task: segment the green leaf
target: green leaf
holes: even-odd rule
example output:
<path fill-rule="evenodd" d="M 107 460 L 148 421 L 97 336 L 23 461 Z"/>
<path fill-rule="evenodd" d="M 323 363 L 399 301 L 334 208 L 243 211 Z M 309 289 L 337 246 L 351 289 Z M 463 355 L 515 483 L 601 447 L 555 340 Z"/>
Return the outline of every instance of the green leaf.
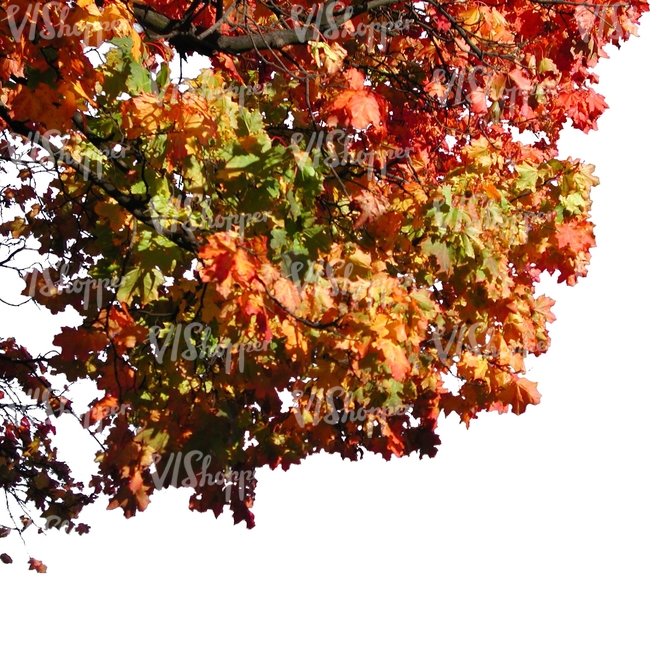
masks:
<path fill-rule="evenodd" d="M 468 236 L 464 232 L 461 235 L 461 240 L 465 254 L 474 260 L 475 256 L 474 249 L 470 240 Z"/>
<path fill-rule="evenodd" d="M 438 265 L 445 274 L 451 271 L 451 261 L 449 249 L 444 243 L 440 242 L 433 243 L 429 237 L 421 243 L 421 249 L 425 255 L 435 257 Z"/>
<path fill-rule="evenodd" d="M 148 70 L 138 63 L 134 61 L 129 65 L 130 73 L 126 83 L 127 90 L 134 96 L 141 94 L 143 92 L 151 92 L 151 76 Z"/>
<path fill-rule="evenodd" d="M 276 228 L 271 231 L 271 241 L 270 245 L 272 249 L 277 250 L 282 248 L 286 245 L 287 241 L 287 232 L 283 229 Z"/>
<path fill-rule="evenodd" d="M 426 312 L 431 312 L 435 311 L 435 303 L 431 300 L 429 296 L 429 292 L 425 289 L 419 289 L 409 294 L 416 302 L 421 309 Z"/>
<path fill-rule="evenodd" d="M 515 187 L 516 191 L 521 192 L 527 190 L 535 190 L 536 188 L 538 176 L 538 169 L 526 163 L 521 165 L 516 165 L 515 168 L 519 175 L 519 179 L 515 183 Z"/>
<path fill-rule="evenodd" d="M 156 85 L 159 92 L 163 92 L 169 82 L 170 76 L 170 69 L 166 62 L 161 63 L 161 68 L 156 78 Z"/>
<path fill-rule="evenodd" d="M 259 162 L 259 157 L 254 154 L 246 154 L 244 155 L 235 155 L 226 163 L 225 168 L 220 169 L 216 175 L 219 180 L 229 180 L 240 175 L 246 171 L 255 163 Z"/>
<path fill-rule="evenodd" d="M 586 203 L 584 199 L 581 194 L 577 192 L 573 192 L 567 196 L 560 197 L 560 201 L 563 206 L 570 212 L 574 214 L 581 214 L 586 206 Z"/>

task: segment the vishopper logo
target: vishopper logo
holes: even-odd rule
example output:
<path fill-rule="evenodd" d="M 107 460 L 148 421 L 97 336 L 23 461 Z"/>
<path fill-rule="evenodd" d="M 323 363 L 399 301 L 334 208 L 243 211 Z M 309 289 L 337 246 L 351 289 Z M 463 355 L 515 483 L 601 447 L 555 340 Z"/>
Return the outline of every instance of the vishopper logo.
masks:
<path fill-rule="evenodd" d="M 299 405 L 294 407 L 293 412 L 299 426 L 304 429 L 307 414 L 311 414 L 314 426 L 319 424 L 321 420 L 328 424 L 334 424 L 350 422 L 362 423 L 372 416 L 377 419 L 384 419 L 393 416 L 406 414 L 411 405 L 401 405 L 394 407 L 351 407 L 353 400 L 353 395 L 340 386 L 336 386 L 328 389 L 325 395 L 325 400 L 328 410 L 326 415 L 321 415 L 323 400 L 321 396 L 312 391 L 310 394 L 306 409 L 301 409 Z M 296 390 L 291 393 L 296 403 L 305 394 L 302 390 Z M 338 398 L 339 404 L 335 403 Z M 372 436 L 371 432 L 367 435 Z"/>
<path fill-rule="evenodd" d="M 553 228 L 557 215 L 555 210 L 540 211 L 528 210 L 518 210 L 508 213 L 501 210 L 498 202 L 484 194 L 474 195 L 468 195 L 440 197 L 433 201 L 434 220 L 439 230 L 444 233 L 449 227 L 448 223 L 450 211 L 463 212 L 478 215 L 483 230 L 491 230 L 508 231 L 511 243 L 523 244 L 527 242 L 529 234 L 533 229 L 548 227 Z"/>
<path fill-rule="evenodd" d="M 80 28 L 77 23 L 69 21 L 71 7 L 59 2 L 50 2 L 42 3 L 29 3 L 23 12 L 24 5 L 16 4 L 8 5 L 6 10 L 9 27 L 14 41 L 19 43 L 29 23 L 28 41 L 34 41 L 38 38 L 44 40 L 52 40 L 56 38 L 77 38 L 83 36 L 82 41 L 85 47 L 93 46 L 98 47 L 102 41 L 106 32 L 118 30 L 124 23 L 124 19 L 100 22 L 88 22 L 84 28 Z M 42 22 L 42 29 L 38 28 L 38 21 Z"/>
<path fill-rule="evenodd" d="M 367 36 L 368 47 L 372 48 L 378 35 L 379 37 L 379 45 L 385 52 L 387 43 L 387 35 L 406 30 L 415 22 L 409 19 L 393 21 L 368 23 L 362 22 L 355 27 L 349 22 L 354 16 L 354 6 L 348 6 L 338 1 L 333 3 L 329 2 L 324 4 L 313 5 L 307 14 L 305 7 L 298 5 L 293 5 L 291 9 L 291 18 L 295 25 L 294 30 L 304 42 L 307 38 L 307 34 L 312 30 L 319 31 L 323 25 L 327 27 L 319 33 L 325 40 L 334 40 L 353 36 L 358 37 Z"/>
<path fill-rule="evenodd" d="M 121 287 L 126 278 L 122 277 L 109 279 L 77 278 L 73 280 L 68 277 L 69 264 L 60 260 L 52 267 L 44 269 L 42 274 L 45 284 L 38 289 L 39 294 L 45 297 L 52 297 L 63 294 L 84 294 L 82 308 L 85 311 L 89 309 L 92 292 L 96 291 L 96 302 L 98 309 L 102 309 L 104 291 L 116 290 Z M 33 298 L 36 296 L 38 275 L 35 271 L 31 277 L 28 295 Z M 58 281 L 54 282 L 50 274 L 52 270 L 56 271 L 61 267 Z M 113 295 L 108 293 L 111 300 Z"/>
<path fill-rule="evenodd" d="M 236 228 L 240 242 L 244 239 L 246 226 L 254 223 L 267 222 L 270 213 L 266 211 L 260 212 L 231 214 L 226 216 L 219 214 L 212 216 L 208 216 L 212 201 L 211 197 L 185 196 L 173 196 L 160 210 L 156 208 L 157 200 L 151 198 L 147 212 L 150 216 L 154 227 L 159 234 L 165 234 L 165 229 L 173 233 L 180 229 L 187 232 L 193 232 L 199 229 L 213 231 L 222 230 L 226 232 L 233 232 Z"/>
<path fill-rule="evenodd" d="M 153 349 L 157 363 L 162 364 L 165 354 L 171 344 L 171 360 L 176 361 L 179 357 L 179 348 L 182 337 L 185 343 L 184 349 L 181 353 L 181 358 L 192 362 L 197 359 L 208 360 L 224 359 L 226 373 L 230 374 L 232 368 L 233 356 L 238 357 L 238 367 L 240 372 L 244 372 L 246 354 L 254 352 L 267 351 L 269 341 L 250 341 L 237 344 L 229 341 L 223 342 L 219 340 L 209 343 L 212 336 L 211 328 L 200 322 L 173 324 L 168 330 L 162 345 L 159 344 L 158 336 L 163 329 L 159 326 L 152 326 L 149 331 L 149 341 Z M 201 331 L 201 339 L 197 346 L 193 337 Z"/>
<path fill-rule="evenodd" d="M 497 344 L 495 335 L 499 333 L 495 327 L 488 327 L 482 323 L 474 323 L 469 327 L 465 324 L 460 326 L 456 325 L 449 333 L 439 326 L 427 342 L 435 347 L 438 357 L 444 365 L 449 366 L 461 358 L 462 352 L 467 351 L 491 359 L 499 358 L 500 350 Z M 548 342 L 544 340 L 532 340 L 528 335 L 524 340 L 508 347 L 511 353 L 526 355 L 534 351 L 545 352 L 548 348 Z M 477 334 L 485 332 L 485 342 L 477 342 Z"/>
<path fill-rule="evenodd" d="M 314 165 L 318 165 L 322 156 L 323 164 L 330 168 L 335 168 L 345 165 L 357 165 L 367 169 L 367 176 L 369 181 L 376 175 L 383 179 L 387 174 L 388 166 L 392 160 L 408 159 L 413 148 L 407 147 L 387 150 L 380 156 L 377 152 L 370 150 L 358 150 L 354 148 L 355 136 L 340 129 L 335 129 L 330 131 L 322 130 L 312 132 L 309 139 L 306 143 L 304 151 L 311 155 Z M 290 146 L 296 152 L 302 151 L 300 145 L 306 140 L 303 133 L 293 133 Z M 323 149 L 329 153 L 324 158 L 322 153 Z M 379 165 L 375 167 L 376 157 Z M 338 149 L 335 143 L 341 146 Z"/>
<path fill-rule="evenodd" d="M 576 5 L 574 14 L 582 41 L 587 44 L 593 37 L 600 42 L 605 38 L 606 34 L 610 34 L 609 38 L 617 42 L 624 38 L 626 33 L 625 25 L 630 32 L 634 27 L 625 12 L 619 15 L 618 8 L 630 8 L 632 3 L 594 4 L 585 3 Z"/>
<path fill-rule="evenodd" d="M 63 519 L 57 515 L 50 515 L 41 518 L 45 520 L 45 523 L 40 525 L 37 524 L 29 517 L 20 518 L 24 525 L 23 532 L 33 525 L 35 525 L 39 530 L 39 532 L 52 529 L 61 530 L 65 529 L 66 534 L 70 534 L 74 530 L 80 534 L 88 532 L 90 527 L 84 524 L 72 521 L 67 519 Z"/>
<path fill-rule="evenodd" d="M 351 276 L 354 269 L 353 263 L 340 260 L 333 262 L 311 260 L 307 263 L 297 260 L 290 263 L 287 277 L 292 280 L 299 292 L 303 291 L 307 286 L 319 284 L 321 280 L 325 279 L 329 280 L 329 289 L 332 296 L 347 295 L 353 300 L 359 300 L 371 293 L 376 295 L 376 302 L 381 305 L 388 301 L 397 285 L 407 291 L 413 282 L 407 277 L 395 278 L 389 277 L 370 280 L 352 280 Z M 340 264 L 345 264 L 342 275 L 335 275 L 335 271 Z"/>
<path fill-rule="evenodd" d="M 238 486 L 238 496 L 241 501 L 246 500 L 246 485 L 254 480 L 254 470 L 229 470 L 223 471 L 219 470 L 213 475 L 209 470 L 213 462 L 212 457 L 198 450 L 193 450 L 185 453 L 179 452 L 172 452 L 168 458 L 162 474 L 159 473 L 159 463 L 162 459 L 161 454 L 153 454 L 153 460 L 157 471 L 151 476 L 155 487 L 158 491 L 166 487 L 200 487 L 217 485 L 225 487 L 226 501 L 231 501 L 231 494 L 233 487 Z M 194 470 L 194 462 L 201 461 L 201 468 L 198 474 L 200 481 Z M 184 477 L 179 481 L 182 466 Z"/>
<path fill-rule="evenodd" d="M 74 168 L 79 166 L 83 167 L 82 176 L 84 181 L 88 180 L 95 166 L 94 175 L 101 180 L 103 173 L 104 157 L 110 160 L 124 158 L 129 147 L 120 142 L 111 146 L 97 151 L 97 158 L 85 155 L 77 159 L 72 156 L 70 152 L 53 144 L 52 139 L 68 137 L 57 130 L 49 130 L 42 134 L 36 131 L 32 131 L 27 138 L 27 142 L 19 146 L 7 141 L 0 151 L 2 158 L 18 163 L 38 163 L 44 165 L 60 162 Z M 48 155 L 39 157 L 39 152 L 37 146 L 45 150 Z"/>

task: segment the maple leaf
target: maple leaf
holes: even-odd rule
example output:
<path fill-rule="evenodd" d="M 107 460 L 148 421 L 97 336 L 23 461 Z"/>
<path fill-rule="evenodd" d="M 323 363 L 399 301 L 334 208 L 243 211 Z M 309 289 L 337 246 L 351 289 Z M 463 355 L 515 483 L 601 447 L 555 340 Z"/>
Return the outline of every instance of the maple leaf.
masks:
<path fill-rule="evenodd" d="M 115 412 L 119 406 L 119 401 L 115 395 L 107 395 L 95 403 L 95 404 L 82 419 L 86 428 L 93 425 L 102 420 L 110 413 Z"/>
<path fill-rule="evenodd" d="M 471 353 L 465 352 L 458 364 L 459 373 L 468 376 L 468 378 L 474 381 L 484 378 L 488 369 L 488 363 L 486 358 L 481 356 L 475 355 Z"/>
<path fill-rule="evenodd" d="M 214 280 L 221 283 L 227 278 L 231 271 L 234 262 L 233 260 L 236 249 L 234 242 L 220 233 L 218 233 L 209 238 L 208 242 L 199 253 L 199 258 L 205 261 L 201 269 L 200 273 L 202 281 L 207 281 Z"/>
<path fill-rule="evenodd" d="M 596 247 L 595 239 L 593 235 L 593 225 L 588 222 L 577 222 L 571 221 L 571 222 L 560 224 L 557 228 L 556 235 L 560 248 L 569 248 L 574 252 L 585 251 L 592 247 Z"/>
<path fill-rule="evenodd" d="M 245 83 L 239 72 L 232 57 L 223 53 L 217 53 L 211 58 L 216 69 L 220 69 L 226 71 L 241 84 Z"/>
<path fill-rule="evenodd" d="M 433 15 L 435 23 L 437 29 L 443 32 L 447 32 L 451 29 L 452 25 L 451 21 L 443 14 L 436 8 L 432 8 L 431 12 Z"/>
<path fill-rule="evenodd" d="M 250 255 L 241 247 L 237 246 L 234 236 L 229 233 L 217 233 L 209 238 L 208 242 L 198 254 L 203 263 L 200 269 L 200 277 L 205 282 L 216 281 L 218 287 L 223 296 L 226 297 L 230 294 L 234 281 L 244 285 L 249 284 L 256 275 L 258 266 L 253 261 Z"/>
<path fill-rule="evenodd" d="M 555 321 L 556 319 L 555 315 L 552 313 L 551 309 L 556 301 L 546 296 L 542 295 L 535 299 L 534 307 L 534 311 L 542 315 L 545 321 L 551 323 Z"/>
<path fill-rule="evenodd" d="M 328 126 L 335 126 L 339 123 L 359 129 L 365 129 L 370 126 L 380 127 L 385 111 L 385 100 L 376 93 L 364 86 L 364 77 L 359 71 L 352 69 L 346 74 L 350 89 L 342 92 L 327 106 L 326 111 L 329 115 L 327 122 Z"/>
<path fill-rule="evenodd" d="M 515 68 L 508 73 L 509 78 L 513 81 L 518 88 L 525 92 L 529 92 L 531 88 L 531 83 L 529 79 L 525 76 L 522 70 Z"/>
<path fill-rule="evenodd" d="M 150 135 L 158 132 L 169 118 L 169 111 L 162 103 L 158 95 L 151 93 L 142 93 L 142 94 L 129 100 L 123 104 L 122 112 L 123 126 L 126 130 L 125 135 L 130 139 L 134 139 L 144 135 Z"/>
<path fill-rule="evenodd" d="M 470 102 L 472 112 L 478 114 L 482 114 L 487 113 L 488 110 L 486 102 L 486 90 L 475 90 L 467 94 Z"/>
<path fill-rule="evenodd" d="M 385 214 L 390 206 L 389 200 L 384 196 L 375 191 L 365 189 L 355 196 L 355 201 L 360 209 L 360 215 L 356 220 L 354 224 L 354 228 L 359 228 L 367 222 L 371 223 L 375 221 L 381 216 Z"/>
<path fill-rule="evenodd" d="M 348 54 L 347 50 L 337 43 L 330 45 L 326 43 L 318 42 L 313 44 L 313 55 L 319 65 L 323 65 L 325 72 L 329 75 L 333 75 L 342 69 L 344 60 Z"/>
<path fill-rule="evenodd" d="M 67 327 L 63 327 L 61 332 L 54 337 L 53 344 L 62 347 L 61 358 L 64 361 L 85 360 L 89 352 L 98 352 L 104 350 L 109 342 L 109 338 L 104 332 L 83 330 Z"/>
<path fill-rule="evenodd" d="M 597 93 L 591 88 L 584 88 L 579 90 L 561 93 L 557 101 L 558 105 L 564 109 L 573 122 L 575 127 L 587 133 L 591 130 L 597 130 L 597 119 L 608 107 L 603 96 Z"/>
<path fill-rule="evenodd" d="M 279 278 L 274 285 L 274 294 L 276 299 L 287 309 L 291 312 L 295 312 L 296 308 L 300 305 L 301 299 L 294 282 L 286 278 Z"/>
<path fill-rule="evenodd" d="M 29 562 L 29 570 L 33 570 L 39 573 L 47 573 L 47 566 L 41 561 L 35 559 L 30 557 Z"/>
<path fill-rule="evenodd" d="M 574 10 L 574 17 L 582 33 L 585 34 L 590 31 L 596 20 L 597 16 L 593 9 L 583 6 L 576 6 Z"/>
<path fill-rule="evenodd" d="M 382 339 L 374 343 L 375 347 L 381 351 L 384 357 L 386 363 L 391 371 L 393 378 L 397 381 L 402 381 L 410 371 L 411 367 L 405 352 L 400 346 L 387 339 Z"/>
<path fill-rule="evenodd" d="M 501 401 L 511 405 L 513 413 L 518 415 L 524 412 L 529 404 L 537 405 L 540 401 L 541 395 L 537 389 L 537 383 L 532 382 L 524 378 L 513 376 L 512 381 L 507 384 L 501 395 Z"/>

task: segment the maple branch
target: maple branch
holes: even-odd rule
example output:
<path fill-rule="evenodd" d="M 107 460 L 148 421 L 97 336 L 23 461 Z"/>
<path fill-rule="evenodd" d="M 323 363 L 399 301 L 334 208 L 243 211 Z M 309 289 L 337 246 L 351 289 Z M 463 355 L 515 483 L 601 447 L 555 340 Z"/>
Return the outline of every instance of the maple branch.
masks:
<path fill-rule="evenodd" d="M 30 250 L 35 250 L 33 249 L 28 249 L 24 241 L 19 243 L 19 245 L 4 259 L 0 261 L 0 266 L 8 268 L 14 268 L 8 266 L 8 262 L 9 262 L 19 253 L 27 249 Z M 3 242 L 0 245 L 10 248 L 11 247 Z"/>
<path fill-rule="evenodd" d="M 485 54 L 474 42 L 470 37 L 466 30 L 459 24 L 457 20 L 444 9 L 441 4 L 440 4 L 434 0 L 426 0 L 439 10 L 438 11 L 445 16 L 467 44 L 475 55 L 482 61 L 484 60 Z"/>
<path fill-rule="evenodd" d="M 320 330 L 338 326 L 341 320 L 342 316 L 340 316 L 333 321 L 326 323 L 317 323 L 303 318 L 296 315 L 280 302 L 269 290 L 266 284 L 258 277 L 256 278 L 263 286 L 266 293 L 271 299 L 277 305 L 284 311 L 297 321 L 306 325 L 314 329 Z"/>
<path fill-rule="evenodd" d="M 92 144 L 98 149 L 101 149 L 101 145 L 111 141 L 113 138 L 114 133 L 112 133 L 106 137 L 100 137 L 90 131 L 86 124 L 86 117 L 82 112 L 78 112 L 72 117 L 72 121 L 75 126 L 88 140 Z M 126 173 L 130 170 L 123 161 L 117 158 L 113 159 L 114 164 L 123 172 Z"/>
<path fill-rule="evenodd" d="M 42 356 L 36 357 L 32 357 L 28 359 L 23 359 L 10 356 L 2 354 L 0 354 L 0 360 L 6 361 L 8 362 L 29 365 L 36 364 L 42 362 L 51 360 L 46 357 Z"/>
<path fill-rule="evenodd" d="M 583 2 L 574 2 L 563 0 L 530 0 L 533 4 L 552 5 L 568 5 L 573 6 L 596 7 L 600 8 L 603 7 L 612 8 L 623 7 L 627 7 L 631 6 L 631 2 L 610 4 Z"/>
<path fill-rule="evenodd" d="M 91 181 L 91 184 L 101 189 L 140 222 L 152 228 L 187 251 L 194 253 L 198 252 L 200 245 L 193 232 L 181 226 L 181 231 L 168 229 L 160 224 L 154 224 L 154 219 L 146 212 L 147 201 L 123 193 L 109 181 L 99 176 L 81 162 L 75 160 L 70 156 L 65 154 L 64 150 L 40 135 L 37 138 L 35 132 L 27 127 L 26 123 L 11 118 L 8 108 L 0 101 L 0 118 L 16 133 L 30 139 L 43 148 L 57 161 L 64 159 L 65 164 Z"/>
<path fill-rule="evenodd" d="M 248 34 L 236 36 L 227 36 L 213 32 L 214 26 L 202 32 L 192 25 L 179 29 L 178 21 L 171 19 L 147 5 L 136 2 L 133 6 L 133 15 L 147 32 L 160 38 L 168 38 L 170 43 L 183 52 L 192 51 L 208 56 L 216 52 L 228 54 L 241 54 L 252 50 L 281 49 L 286 46 L 303 44 L 320 39 L 321 29 L 330 25 L 325 15 L 317 26 L 308 26 L 303 35 L 298 34 L 297 29 L 289 29 L 273 30 L 266 33 Z M 399 0 L 373 0 L 353 5 L 354 9 L 351 18 L 355 18 L 375 8 L 399 4 Z M 332 21 L 338 26 L 344 24 L 344 15 Z"/>

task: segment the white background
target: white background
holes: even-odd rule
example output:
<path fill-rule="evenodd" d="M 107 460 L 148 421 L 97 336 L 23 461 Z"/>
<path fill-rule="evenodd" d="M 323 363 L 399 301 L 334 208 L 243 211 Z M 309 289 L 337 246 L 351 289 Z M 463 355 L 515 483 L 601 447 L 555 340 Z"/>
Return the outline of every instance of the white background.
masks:
<path fill-rule="evenodd" d="M 529 362 L 528 378 L 539 383 L 543 403 L 520 416 L 484 414 L 467 431 L 455 418 L 440 423 L 441 447 L 436 459 L 407 458 L 388 462 L 368 455 L 358 464 L 320 455 L 288 471 L 259 470 L 255 530 L 233 527 L 228 513 L 219 519 L 187 510 L 188 490 L 157 491 L 147 511 L 128 521 L 119 511 L 105 512 L 105 500 L 85 514 L 92 531 L 83 537 L 52 531 L 47 536 L 27 535 L 30 554 L 49 565 L 45 576 L 27 571 L 27 554 L 17 540 L 5 539 L 0 550 L 11 552 L 15 564 L 0 567 L 0 647 L 5 648 L 136 648 L 145 642 L 162 649 L 198 644 L 203 648 L 434 648 L 442 650 L 650 649 L 650 428 L 647 421 L 649 352 L 647 266 L 649 241 L 650 136 L 648 122 L 650 43 L 650 20 L 647 15 L 636 38 L 599 65 L 600 90 L 610 105 L 595 133 L 565 133 L 560 154 L 596 163 L 601 184 L 593 193 L 597 242 L 588 276 L 571 289 L 547 280 L 543 291 L 557 300 L 550 352 Z M 31 306 L 2 312 L 0 335 L 46 346 L 54 330 L 43 312 Z M 88 473 L 95 449 L 88 436 L 65 415 L 57 439 L 64 458 Z M 2 275 L 3 298 L 17 283 Z"/>

